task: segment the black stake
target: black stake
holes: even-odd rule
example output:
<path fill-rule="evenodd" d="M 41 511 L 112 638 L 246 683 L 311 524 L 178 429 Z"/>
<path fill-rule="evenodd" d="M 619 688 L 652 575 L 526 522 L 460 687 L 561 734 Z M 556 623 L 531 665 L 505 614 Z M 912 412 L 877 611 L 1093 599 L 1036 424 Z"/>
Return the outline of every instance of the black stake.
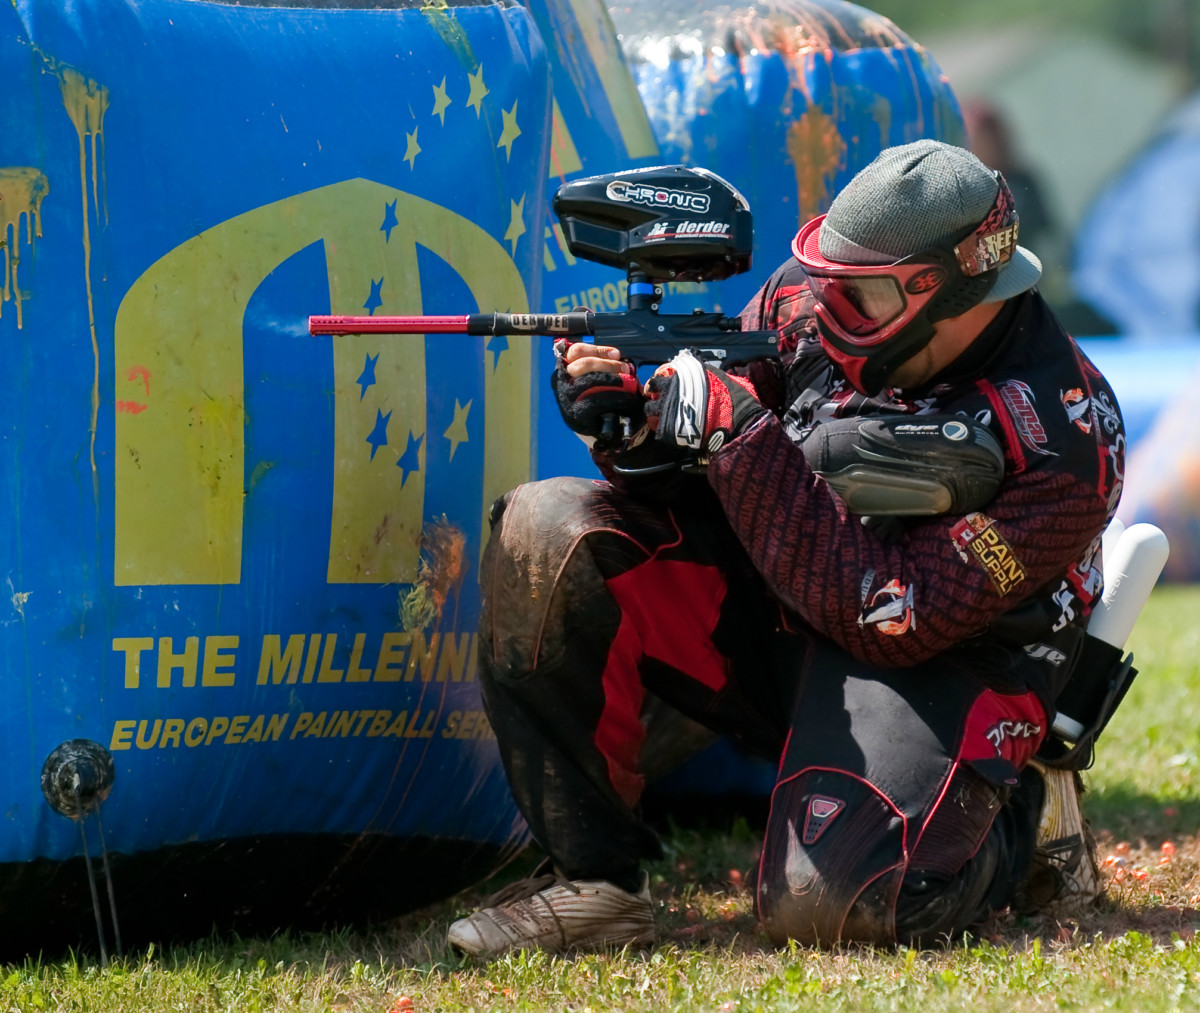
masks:
<path fill-rule="evenodd" d="M 87 840 L 85 828 L 86 816 L 81 816 L 78 821 L 82 839 L 85 862 L 92 901 L 99 943 L 102 968 L 108 968 L 108 958 L 100 902 Z"/>

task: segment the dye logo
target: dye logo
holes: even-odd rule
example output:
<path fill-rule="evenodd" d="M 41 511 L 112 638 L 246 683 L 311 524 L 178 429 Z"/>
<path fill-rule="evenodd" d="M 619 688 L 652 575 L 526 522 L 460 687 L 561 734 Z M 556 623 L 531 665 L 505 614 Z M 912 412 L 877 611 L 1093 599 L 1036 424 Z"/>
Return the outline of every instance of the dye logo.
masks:
<path fill-rule="evenodd" d="M 951 528 L 951 539 L 960 557 L 967 563 L 973 562 L 982 567 L 989 576 L 1000 595 L 1004 596 L 1025 579 L 1024 570 L 1010 546 L 1000 533 L 993 519 L 979 512 L 971 512 Z"/>
<path fill-rule="evenodd" d="M 1024 651 L 1032 660 L 1042 660 L 1055 667 L 1060 667 L 1067 657 L 1064 653 L 1045 644 L 1038 643 L 1024 646 Z"/>
<path fill-rule="evenodd" d="M 115 583 L 119 585 L 238 584 L 241 575 L 246 425 L 242 322 L 248 303 L 264 278 L 294 254 L 320 241 L 324 243 L 331 311 L 356 314 L 379 297 L 383 277 L 388 281 L 388 312 L 414 314 L 422 312 L 417 246 L 422 237 L 439 236 L 438 255 L 463 279 L 479 306 L 528 311 L 523 279 L 505 247 L 474 222 L 442 206 L 376 182 L 355 179 L 319 188 L 246 212 L 194 236 L 150 266 L 123 297 L 115 323 Z M 529 475 L 531 339 L 517 336 L 476 345 L 484 361 L 482 389 L 446 390 L 454 421 L 428 434 L 427 390 L 455 379 L 428 376 L 421 338 L 383 348 L 377 335 L 332 338 L 334 459 L 312 481 L 333 484 L 312 494 L 332 499 L 326 579 L 331 583 L 411 583 L 419 579 L 426 485 L 449 478 L 427 475 L 422 463 L 430 439 L 449 439 L 449 455 L 481 430 L 484 444 L 480 539 L 482 544 L 488 504 Z M 297 341 L 314 341 L 298 328 Z"/>
<path fill-rule="evenodd" d="M 950 440 L 956 442 L 966 439 L 969 434 L 969 430 L 965 423 L 956 420 L 945 423 L 942 428 L 942 432 L 945 437 Z"/>

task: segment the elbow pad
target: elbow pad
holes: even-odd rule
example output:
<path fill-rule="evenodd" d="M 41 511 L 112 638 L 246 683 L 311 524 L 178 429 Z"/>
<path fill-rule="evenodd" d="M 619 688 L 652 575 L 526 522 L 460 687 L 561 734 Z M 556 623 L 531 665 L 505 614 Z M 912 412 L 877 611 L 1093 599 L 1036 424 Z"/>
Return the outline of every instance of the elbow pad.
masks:
<path fill-rule="evenodd" d="M 869 516 L 922 516 L 963 513 L 983 508 L 995 495 L 1004 476 L 1005 458 L 998 440 L 987 428 L 966 415 L 872 416 L 833 420 L 814 426 L 800 443 L 809 466 L 843 499 L 850 513 Z"/>

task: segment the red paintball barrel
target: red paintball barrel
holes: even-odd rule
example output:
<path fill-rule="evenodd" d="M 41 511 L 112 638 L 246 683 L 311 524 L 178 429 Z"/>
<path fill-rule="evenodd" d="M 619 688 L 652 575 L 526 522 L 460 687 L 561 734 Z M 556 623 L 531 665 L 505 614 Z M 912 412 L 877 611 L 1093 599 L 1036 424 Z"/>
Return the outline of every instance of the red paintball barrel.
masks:
<path fill-rule="evenodd" d="M 522 314 L 499 313 L 435 316 L 350 316 L 328 315 L 309 317 L 309 332 L 313 335 L 450 333 L 472 335 L 502 335 L 515 334 L 579 336 L 593 333 L 589 318 L 593 315 L 584 311 L 564 314 Z"/>

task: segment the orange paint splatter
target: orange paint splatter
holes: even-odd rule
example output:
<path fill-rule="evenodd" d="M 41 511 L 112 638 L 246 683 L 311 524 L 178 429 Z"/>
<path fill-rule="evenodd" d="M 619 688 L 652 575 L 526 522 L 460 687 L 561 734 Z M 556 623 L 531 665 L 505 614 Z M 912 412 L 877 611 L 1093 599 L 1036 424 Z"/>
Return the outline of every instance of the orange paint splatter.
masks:
<path fill-rule="evenodd" d="M 127 400 L 118 400 L 116 403 L 116 411 L 134 414 L 138 414 L 146 409 L 148 406 L 138 402 Z"/>
<path fill-rule="evenodd" d="M 447 600 L 461 585 L 466 573 L 466 560 L 465 555 L 466 535 L 443 515 L 438 521 L 425 525 L 423 530 L 418 580 L 401 600 L 400 617 L 404 629 L 410 632 L 436 625 L 440 619 Z"/>
<path fill-rule="evenodd" d="M 426 526 L 423 532 L 422 558 L 420 578 L 428 587 L 439 615 L 440 615 L 449 594 L 462 582 L 465 572 L 465 534 L 444 517 L 433 524 Z"/>
<path fill-rule="evenodd" d="M 847 147 L 837 128 L 837 123 L 818 106 L 810 106 L 800 118 L 789 127 L 786 146 L 795 171 L 800 215 L 798 225 L 823 212 L 829 204 L 831 184 L 844 163 Z"/>

